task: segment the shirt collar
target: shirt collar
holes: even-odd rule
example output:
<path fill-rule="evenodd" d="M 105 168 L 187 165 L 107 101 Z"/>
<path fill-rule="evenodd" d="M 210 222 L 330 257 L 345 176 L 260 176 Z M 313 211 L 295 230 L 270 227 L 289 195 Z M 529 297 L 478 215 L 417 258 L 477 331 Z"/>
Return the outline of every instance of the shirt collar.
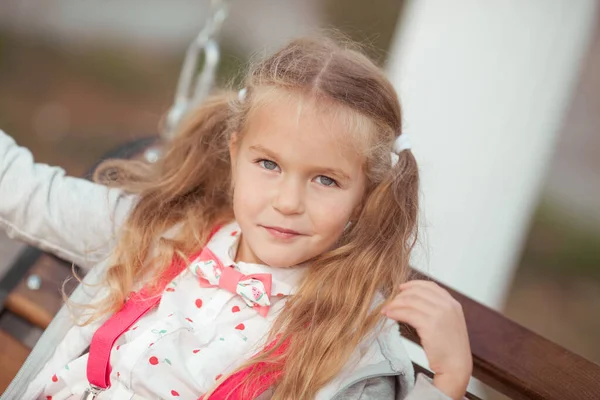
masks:
<path fill-rule="evenodd" d="M 297 266 L 285 268 L 276 268 L 265 265 L 242 262 L 235 263 L 234 261 L 238 248 L 241 236 L 241 230 L 237 222 L 235 221 L 221 227 L 212 237 L 206 246 L 217 256 L 224 266 L 233 266 L 244 274 L 264 273 L 268 273 L 272 275 L 272 295 L 277 296 L 287 296 L 295 293 L 306 273 L 307 265 L 301 264 Z"/>

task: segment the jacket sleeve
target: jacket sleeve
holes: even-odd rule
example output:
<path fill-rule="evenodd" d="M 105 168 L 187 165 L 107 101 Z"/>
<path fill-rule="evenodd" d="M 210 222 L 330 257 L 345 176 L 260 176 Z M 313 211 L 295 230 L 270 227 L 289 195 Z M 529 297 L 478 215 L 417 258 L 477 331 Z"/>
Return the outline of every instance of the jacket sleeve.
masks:
<path fill-rule="evenodd" d="M 448 396 L 433 385 L 433 383 L 430 378 L 422 374 L 418 374 L 415 385 L 413 388 L 403 400 L 452 400 L 452 398 Z"/>
<path fill-rule="evenodd" d="M 135 196 L 125 194 L 117 189 L 113 189 L 81 179 L 66 176 L 63 169 L 34 162 L 31 152 L 17 145 L 12 138 L 0 130 L 0 228 L 5 229 L 9 237 L 21 240 L 47 251 L 87 269 L 108 256 L 110 250 L 114 246 L 119 228 L 134 205 Z"/>
<path fill-rule="evenodd" d="M 351 386 L 335 398 L 343 399 L 362 400 L 393 400 L 397 398 L 398 391 L 396 387 L 397 381 L 393 376 L 388 377 L 380 376 L 361 381 Z M 414 387 L 402 400 L 453 400 L 435 387 L 430 379 L 419 373 Z"/>

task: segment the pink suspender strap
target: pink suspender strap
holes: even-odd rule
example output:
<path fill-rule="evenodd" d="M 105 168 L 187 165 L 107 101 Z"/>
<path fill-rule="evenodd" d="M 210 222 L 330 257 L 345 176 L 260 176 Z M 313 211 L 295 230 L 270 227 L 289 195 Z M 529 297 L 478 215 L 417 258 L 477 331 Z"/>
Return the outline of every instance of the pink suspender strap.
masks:
<path fill-rule="evenodd" d="M 90 384 L 100 389 L 107 389 L 110 385 L 110 356 L 112 348 L 116 340 L 140 318 L 159 303 L 161 296 L 158 294 L 151 295 L 149 291 L 145 288 L 137 293 L 133 293 L 120 310 L 109 318 L 93 335 L 89 351 L 87 366 L 87 379 Z M 161 290 L 186 267 L 186 263 L 179 258 L 176 258 L 160 281 L 159 287 Z M 219 230 L 220 226 L 216 226 L 210 234 L 209 239 Z M 200 254 L 196 253 L 189 260 L 195 259 Z"/>
<path fill-rule="evenodd" d="M 89 383 L 99 388 L 105 389 L 110 386 L 110 354 L 115 341 L 143 315 L 156 305 L 160 299 L 159 295 L 145 299 L 136 294 L 130 300 L 126 302 L 122 309 L 115 314 L 96 331 L 92 339 L 89 352 L 87 367 L 87 376 Z"/>
<path fill-rule="evenodd" d="M 273 372 L 273 370 L 267 373 L 260 371 L 265 371 L 267 366 L 264 362 L 253 365 L 230 376 L 222 383 L 218 386 L 209 399 L 202 397 L 197 400 L 225 400 L 229 399 L 242 400 L 250 400 L 256 398 L 274 385 L 280 377 L 284 367 L 278 368 Z M 275 356 L 281 355 L 289 347 L 289 339 L 282 343 L 278 349 L 274 352 Z M 262 351 L 257 354 L 257 355 L 268 350 L 274 346 L 276 342 L 272 342 Z M 246 379 L 253 371 L 258 378 L 251 380 Z"/>

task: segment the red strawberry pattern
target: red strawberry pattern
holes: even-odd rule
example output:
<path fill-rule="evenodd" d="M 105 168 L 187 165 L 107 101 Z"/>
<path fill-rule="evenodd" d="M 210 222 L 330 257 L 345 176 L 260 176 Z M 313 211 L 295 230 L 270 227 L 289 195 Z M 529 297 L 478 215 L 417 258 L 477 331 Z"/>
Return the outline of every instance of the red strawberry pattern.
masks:
<path fill-rule="evenodd" d="M 272 296 L 262 289 L 249 285 L 243 296 L 225 298 L 218 289 L 208 289 L 198 284 L 198 277 L 186 270 L 187 274 L 181 274 L 165 288 L 156 313 L 147 319 L 143 317 L 129 327 L 129 331 L 135 331 L 140 334 L 123 335 L 115 345 L 111 357 L 111 363 L 115 370 L 112 377 L 115 382 L 121 381 L 121 370 L 128 381 L 136 382 L 142 380 L 152 386 L 154 393 L 164 399 L 171 398 L 187 398 L 190 394 L 185 386 L 177 385 L 178 380 L 164 380 L 163 376 L 170 374 L 177 379 L 182 373 L 182 369 L 190 363 L 197 365 L 210 365 L 201 371 L 209 381 L 212 375 L 217 382 L 223 378 L 221 362 L 231 362 L 238 356 L 234 349 L 238 345 L 241 350 L 252 344 L 255 339 L 265 333 L 264 318 L 251 308 L 260 306 L 259 301 L 266 296 Z M 65 388 L 66 383 L 71 379 L 85 379 L 85 363 L 74 360 L 70 368 L 61 369 L 61 378 L 54 374 L 41 398 L 50 400 Z M 196 341 L 192 336 L 199 336 L 203 334 L 199 325 L 212 323 L 215 318 L 216 333 L 208 342 Z M 230 229 L 218 238 L 222 241 L 233 243 L 242 233 L 238 230 Z M 274 282 L 273 297 L 284 298 L 286 292 L 277 291 L 287 288 L 279 282 Z M 186 336 L 183 349 L 172 344 L 179 338 L 178 334 L 170 335 L 181 330 Z M 251 273 L 240 263 L 237 270 L 247 274 Z M 128 360 L 142 360 L 136 363 L 124 362 Z M 215 306 L 216 314 L 208 312 Z M 225 353 L 221 353 L 224 346 L 229 350 Z M 246 323 L 251 325 L 246 333 Z"/>

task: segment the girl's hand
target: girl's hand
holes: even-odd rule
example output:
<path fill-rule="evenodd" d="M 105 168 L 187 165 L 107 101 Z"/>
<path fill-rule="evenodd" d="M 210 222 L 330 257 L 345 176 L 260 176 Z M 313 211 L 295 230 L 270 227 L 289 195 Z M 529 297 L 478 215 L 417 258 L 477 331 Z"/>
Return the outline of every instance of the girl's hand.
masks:
<path fill-rule="evenodd" d="M 433 382 L 436 387 L 453 399 L 463 399 L 472 371 L 472 359 L 466 324 L 461 305 L 449 293 L 434 282 L 419 280 L 414 280 L 400 285 L 401 292 L 382 308 L 382 313 L 388 317 L 400 322 L 407 323 L 416 329 L 429 362 L 430 367 L 435 374 Z"/>

